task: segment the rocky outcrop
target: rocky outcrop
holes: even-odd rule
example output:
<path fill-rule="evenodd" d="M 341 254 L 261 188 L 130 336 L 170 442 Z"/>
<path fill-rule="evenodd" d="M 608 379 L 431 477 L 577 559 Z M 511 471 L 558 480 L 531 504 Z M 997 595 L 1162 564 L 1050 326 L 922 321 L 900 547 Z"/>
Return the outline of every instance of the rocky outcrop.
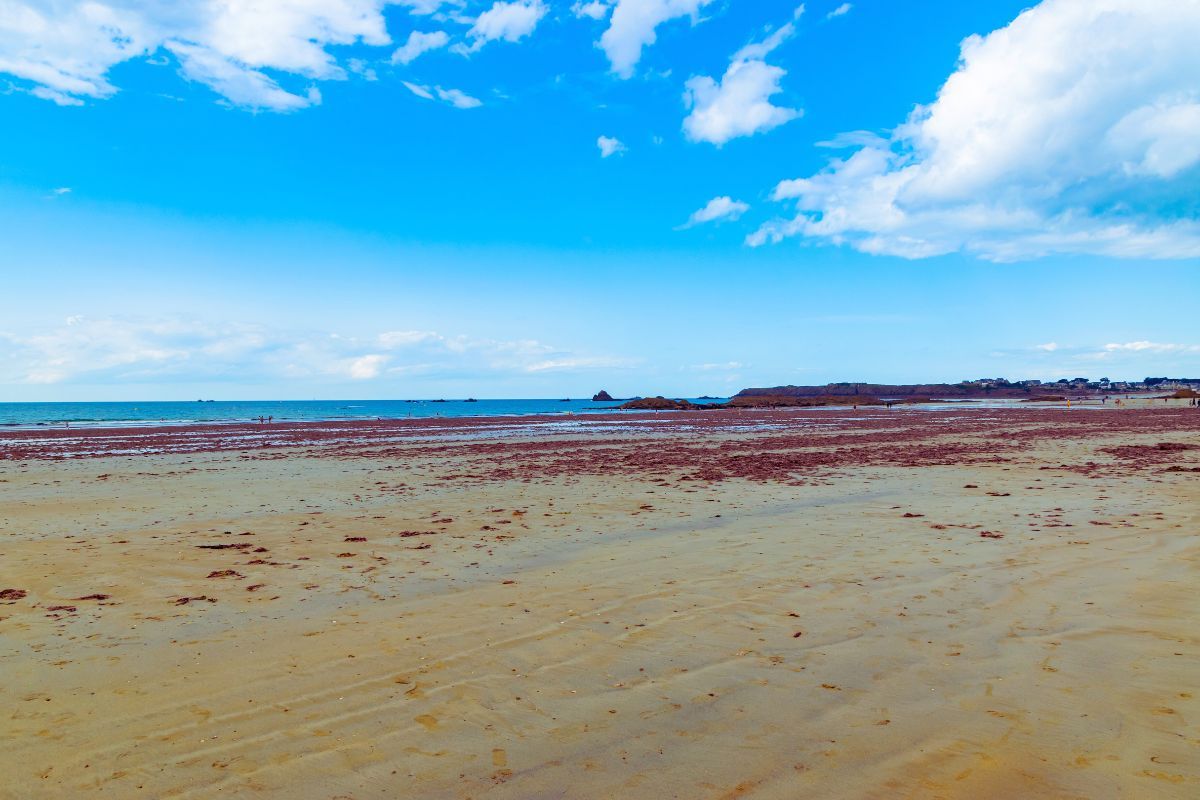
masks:
<path fill-rule="evenodd" d="M 592 396 L 592 401 L 597 402 L 611 402 L 615 400 L 606 390 L 602 390 Z"/>
<path fill-rule="evenodd" d="M 685 400 L 673 399 L 668 399 L 662 396 L 635 399 L 628 401 L 617 408 L 625 410 L 693 410 L 702 407 Z"/>

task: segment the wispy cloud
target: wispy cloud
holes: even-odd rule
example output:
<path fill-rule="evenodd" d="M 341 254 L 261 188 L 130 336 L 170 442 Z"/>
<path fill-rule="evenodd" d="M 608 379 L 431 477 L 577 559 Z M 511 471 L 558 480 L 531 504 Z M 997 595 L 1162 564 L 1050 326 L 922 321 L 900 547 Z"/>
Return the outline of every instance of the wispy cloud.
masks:
<path fill-rule="evenodd" d="M 1123 352 L 1142 353 L 1200 353 L 1200 345 L 1171 343 L 1165 343 L 1146 341 L 1136 341 L 1123 343 L 1111 343 L 1104 345 L 1104 351 L 1111 353 Z"/>
<path fill-rule="evenodd" d="M 391 58 L 392 62 L 407 65 L 423 54 L 447 46 L 450 40 L 449 35 L 443 31 L 426 32 L 412 31 L 404 44 L 394 52 Z"/>
<path fill-rule="evenodd" d="M 826 14 L 826 19 L 832 19 L 849 13 L 852 9 L 852 3 L 846 2 L 840 5 Z"/>
<path fill-rule="evenodd" d="M 118 63 L 169 51 L 185 78 L 208 86 L 230 103 L 246 108 L 285 111 L 306 107 L 321 100 L 311 81 L 345 79 L 346 72 L 327 48 L 358 43 L 379 47 L 390 43 L 380 0 L 341 0 L 336 3 L 235 3 L 216 0 L 184 0 L 168 3 L 39 2 L 35 0 L 8 0 L 0 17 L 0 69 L 33 84 L 32 94 L 63 105 L 112 96 L 118 89 L 109 79 L 109 71 Z M 302 83 L 298 90 L 283 87 L 277 78 L 283 75 Z"/>
<path fill-rule="evenodd" d="M 476 108 L 482 105 L 481 101 L 457 89 L 445 89 L 439 86 L 427 86 L 404 81 L 403 85 L 415 95 L 423 99 L 440 101 L 459 109 L 467 109 Z"/>
<path fill-rule="evenodd" d="M 176 0 L 172 2 L 108 2 L 5 0 L 0 3 L 0 70 L 26 83 L 28 93 L 60 105 L 77 105 L 114 95 L 119 90 L 109 77 L 114 66 L 137 58 L 160 66 L 174 64 L 186 79 L 209 87 L 227 103 L 244 109 L 288 112 L 322 102 L 316 82 L 345 79 L 352 73 L 372 80 L 370 68 L 356 69 L 355 58 L 339 64 L 336 48 L 351 45 L 382 47 L 392 44 L 383 7 L 401 6 L 418 15 L 432 15 L 445 5 L 462 5 L 456 0 L 368 0 L 245 2 L 222 0 Z M 513 41 L 527 34 L 547 10 L 540 0 L 497 3 L 477 18 L 468 34 L 477 46 L 497 38 Z M 422 53 L 448 44 L 447 33 L 414 33 L 396 53 L 397 63 L 407 63 Z"/>
<path fill-rule="evenodd" d="M 735 221 L 751 207 L 747 203 L 735 200 L 728 196 L 720 196 L 712 199 L 703 207 L 692 213 L 687 221 L 679 229 L 685 229 L 709 222 Z"/>
<path fill-rule="evenodd" d="M 451 374 L 481 377 L 532 375 L 551 372 L 574 373 L 627 368 L 639 363 L 632 359 L 611 355 L 575 352 L 535 340 L 503 340 L 447 335 L 435 331 L 394 330 L 363 338 L 316 331 L 283 331 L 250 324 L 213 324 L 195 319 L 99 318 L 72 316 L 56 326 L 25 334 L 0 332 L 0 384 L 84 384 L 218 382 L 267 379 L 278 382 L 309 380 L 368 382 L 398 376 L 431 376 Z"/>
<path fill-rule="evenodd" d="M 1135 340 L 1100 344 L 1078 344 L 1053 341 L 1006 350 L 995 351 L 990 355 L 1006 364 L 1010 377 L 1089 377 L 1094 379 L 1105 376 L 1124 380 L 1139 379 L 1148 375 L 1169 375 L 1173 377 L 1189 377 L 1200 373 L 1200 344 Z"/>

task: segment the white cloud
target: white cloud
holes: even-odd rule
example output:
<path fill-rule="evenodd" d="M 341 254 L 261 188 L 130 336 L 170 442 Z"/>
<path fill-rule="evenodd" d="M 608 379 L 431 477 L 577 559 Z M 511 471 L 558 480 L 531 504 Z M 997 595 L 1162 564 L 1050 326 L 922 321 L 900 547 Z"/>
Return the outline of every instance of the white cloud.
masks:
<path fill-rule="evenodd" d="M 613 72 L 623 78 L 631 77 L 645 47 L 654 44 L 657 38 L 656 28 L 667 21 L 689 15 L 694 23 L 700 10 L 713 0 L 618 0 L 613 8 L 609 26 L 600 38 L 600 46 L 608 57 Z"/>
<path fill-rule="evenodd" d="M 831 11 L 826 15 L 826 19 L 830 19 L 847 14 L 853 7 L 851 3 L 845 2 L 840 5 Z"/>
<path fill-rule="evenodd" d="M 691 214 L 687 222 L 681 228 L 689 228 L 712 221 L 736 220 L 749 209 L 749 205 L 743 202 L 734 200 L 728 196 L 720 196 L 712 199 L 705 206 Z"/>
<path fill-rule="evenodd" d="M 471 46 L 459 45 L 452 49 L 463 54 L 477 51 L 489 42 L 500 40 L 510 42 L 516 42 L 532 33 L 548 10 L 542 0 L 514 0 L 510 2 L 499 0 L 477 17 L 466 35 L 472 42 Z"/>
<path fill-rule="evenodd" d="M 452 88 L 450 89 L 444 89 L 440 87 L 435 87 L 439 99 L 459 109 L 468 109 L 478 107 L 482 105 L 482 101 L 466 94 L 460 90 Z"/>
<path fill-rule="evenodd" d="M 421 98 L 434 101 L 435 97 L 430 87 L 424 86 L 403 80 L 402 84 L 411 92 Z"/>
<path fill-rule="evenodd" d="M 439 100 L 459 109 L 469 109 L 478 107 L 482 105 L 481 101 L 457 89 L 445 89 L 439 86 L 426 86 L 404 81 L 403 85 L 415 95 L 428 100 Z"/>
<path fill-rule="evenodd" d="M 693 141 L 706 141 L 720 146 L 732 139 L 770 130 L 800 116 L 801 111 L 771 104 L 770 98 L 781 91 L 780 81 L 786 74 L 785 69 L 765 64 L 765 57 L 795 33 L 794 23 L 789 22 L 778 29 L 762 42 L 749 44 L 736 53 L 719 83 L 709 76 L 694 76 L 685 83 L 684 102 L 692 111 L 684 120 L 683 127 L 686 137 Z M 801 5 L 796 12 L 797 17 L 804 10 Z"/>
<path fill-rule="evenodd" d="M 349 58 L 346 63 L 348 71 L 354 74 L 362 76 L 365 80 L 373 82 L 378 80 L 378 76 L 374 68 L 372 68 L 366 60 L 358 58 Z"/>
<path fill-rule="evenodd" d="M 426 32 L 412 31 L 405 44 L 394 52 L 391 59 L 393 63 L 408 64 L 424 53 L 444 47 L 449 43 L 449 36 L 443 31 Z"/>
<path fill-rule="evenodd" d="M 1103 349 L 1108 353 L 1121 352 L 1142 352 L 1159 354 L 1164 353 L 1200 353 L 1200 345 L 1195 345 L 1151 342 L 1152 341 L 1134 341 L 1134 342 L 1106 344 Z"/>
<path fill-rule="evenodd" d="M 523 371 L 530 373 L 559 372 L 567 372 L 583 370 L 625 368 L 632 365 L 631 360 L 606 357 L 573 357 L 569 358 L 561 358 L 549 359 L 532 363 L 523 367 Z"/>
<path fill-rule="evenodd" d="M 746 239 L 751 246 L 798 235 L 851 246 L 861 251 L 918 258 L 963 250 L 997 262 L 1026 259 L 1053 253 L 1081 253 L 1134 258 L 1194 258 L 1200 256 L 1200 212 L 1194 191 L 1200 180 L 1200 36 L 1200 3 L 1136 0 L 1046 0 L 997 31 L 962 42 L 960 63 L 930 106 L 919 106 L 889 138 L 866 143 L 811 177 L 779 183 L 775 198 L 795 200 L 798 216 L 768 223 Z"/>
<path fill-rule="evenodd" d="M 408 7 L 409 11 L 413 14 L 418 15 L 430 15 L 436 12 L 444 5 L 461 5 L 462 0 L 398 0 L 397 4 Z"/>
<path fill-rule="evenodd" d="M 320 94 L 316 87 L 310 87 L 305 95 L 294 94 L 283 89 L 263 72 L 241 66 L 210 49 L 174 42 L 165 46 L 180 59 L 182 74 L 188 79 L 205 84 L 234 105 L 250 108 L 260 108 L 275 111 L 297 110 L 320 102 Z"/>
<path fill-rule="evenodd" d="M 1047 343 L 1035 345 L 1035 349 L 1047 352 L 1053 352 L 1059 349 L 1059 345 L 1054 342 Z"/>
<path fill-rule="evenodd" d="M 577 17 L 583 18 L 584 17 L 596 20 L 600 20 L 607 16 L 611 8 L 609 4 L 600 0 L 590 0 L 590 2 L 584 2 L 580 0 L 573 5 L 571 9 L 573 14 Z"/>
<path fill-rule="evenodd" d="M 42 86 L 37 86 L 30 90 L 30 94 L 41 99 L 50 101 L 60 106 L 80 106 L 84 105 L 84 101 L 76 97 Z"/>
<path fill-rule="evenodd" d="M 440 334 L 430 331 L 388 331 L 377 336 L 379 345 L 385 349 L 393 349 L 441 340 Z"/>
<path fill-rule="evenodd" d="M 617 138 L 600 135 L 597 140 L 597 144 L 602 158 L 607 158 L 612 155 L 624 153 L 629 148 Z"/>
<path fill-rule="evenodd" d="M 281 87 L 280 79 L 307 81 L 344 79 L 347 73 L 327 48 L 358 43 L 376 47 L 390 44 L 383 13 L 384 5 L 402 5 L 417 13 L 433 13 L 443 4 L 438 0 L 194 0 L 149 3 L 141 0 L 0 0 L 0 70 L 29 83 L 31 94 L 61 104 L 78 104 L 84 100 L 108 97 L 118 91 L 107 76 L 114 65 L 165 50 L 174 55 L 185 78 L 206 84 L 231 103 L 248 108 L 287 111 L 311 105 L 320 98 L 310 85 L 297 90 Z"/>
<path fill-rule="evenodd" d="M 433 331 L 390 331 L 364 338 L 311 331 L 275 331 L 259 325 L 220 324 L 184 319 L 92 318 L 76 314 L 59 325 L 20 334 L 0 332 L 0 385 L 162 383 L 263 380 L 296 380 L 371 381 L 398 375 L 514 376 L 628 367 L 634 362 L 618 357 L 577 353 L 533 340 L 496 340 L 444 335 Z"/>
<path fill-rule="evenodd" d="M 369 354 L 351 359 L 347 370 L 349 377 L 356 380 L 366 380 L 377 378 L 388 361 L 388 357 L 380 354 Z"/>

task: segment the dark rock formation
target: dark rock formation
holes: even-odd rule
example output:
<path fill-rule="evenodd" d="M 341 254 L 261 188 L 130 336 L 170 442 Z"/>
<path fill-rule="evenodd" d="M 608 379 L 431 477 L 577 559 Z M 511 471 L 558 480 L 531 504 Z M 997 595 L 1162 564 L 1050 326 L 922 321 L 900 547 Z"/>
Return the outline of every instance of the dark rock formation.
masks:
<path fill-rule="evenodd" d="M 641 398 L 624 403 L 618 408 L 628 410 L 692 410 L 702 407 L 685 400 L 669 399 L 662 396 Z"/>
<path fill-rule="evenodd" d="M 592 396 L 592 401 L 597 402 L 611 402 L 615 400 L 605 389 Z"/>

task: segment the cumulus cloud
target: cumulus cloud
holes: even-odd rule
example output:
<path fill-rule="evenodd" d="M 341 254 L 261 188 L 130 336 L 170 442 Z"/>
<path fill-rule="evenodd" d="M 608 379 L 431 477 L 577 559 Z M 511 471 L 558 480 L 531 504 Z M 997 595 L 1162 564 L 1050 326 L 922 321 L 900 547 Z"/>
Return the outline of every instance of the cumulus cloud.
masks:
<path fill-rule="evenodd" d="M 424 99 L 440 101 L 459 109 L 469 109 L 478 107 L 482 105 L 481 101 L 457 89 L 445 89 L 439 86 L 427 86 L 404 81 L 403 85 L 415 95 Z"/>
<path fill-rule="evenodd" d="M 584 2 L 581 0 L 572 5 L 572 13 L 577 17 L 598 20 L 602 19 L 607 16 L 611 8 L 609 4 L 600 0 L 590 0 L 590 2 Z"/>
<path fill-rule="evenodd" d="M 724 220 L 735 221 L 749 209 L 749 205 L 743 202 L 734 200 L 728 196 L 720 196 L 712 199 L 703 207 L 692 213 L 687 221 L 681 228 L 689 228 L 705 223 Z"/>
<path fill-rule="evenodd" d="M 449 42 L 449 35 L 443 31 L 425 32 L 413 31 L 403 46 L 397 49 L 393 54 L 391 59 L 393 63 L 399 63 L 407 65 L 424 53 L 445 47 Z"/>
<path fill-rule="evenodd" d="M 1047 352 L 1053 352 L 1059 349 L 1059 345 L 1055 342 L 1046 343 L 1035 345 L 1035 349 Z"/>
<path fill-rule="evenodd" d="M 452 48 L 457 52 L 464 54 L 477 51 L 490 42 L 500 40 L 510 42 L 516 42 L 532 33 L 548 10 L 542 0 L 516 0 L 509 2 L 499 0 L 476 18 L 466 35 L 472 42 L 469 46 L 460 44 Z"/>
<path fill-rule="evenodd" d="M 1200 207 L 1195 190 L 1200 180 L 1200 34 L 1200 2 L 1146 2 L 1142 0 L 1045 0 L 1003 28 L 962 42 L 959 64 L 930 106 L 920 106 L 888 137 L 865 142 L 815 175 L 778 184 L 774 198 L 795 202 L 797 216 L 767 223 L 746 240 L 753 246 L 797 235 L 851 246 L 861 251 L 917 258 L 962 251 L 995 261 L 1030 259 L 1053 253 L 1079 253 L 1136 258 L 1194 258 L 1200 255 Z"/>
<path fill-rule="evenodd" d="M 623 79 L 632 76 L 644 48 L 656 42 L 658 26 L 670 20 L 686 16 L 695 21 L 701 9 L 713 0 L 618 0 L 612 10 L 609 26 L 602 35 L 599 43 L 610 62 L 612 71 Z"/>
<path fill-rule="evenodd" d="M 626 145 L 616 138 L 602 135 L 597 138 L 597 144 L 602 158 L 607 158 L 613 155 L 622 153 L 628 150 Z"/>
<path fill-rule="evenodd" d="M 397 330 L 366 337 L 352 337 L 314 331 L 282 331 L 251 324 L 216 324 L 190 319 L 139 319 L 72 316 L 59 325 L 20 334 L 0 331 L 0 385 L 154 383 L 241 381 L 249 379 L 294 380 L 372 381 L 399 375 L 531 375 L 555 371 L 567 372 L 628 367 L 634 362 L 623 358 L 574 352 L 533 340 L 500 340 L 446 335 L 433 331 Z"/>
<path fill-rule="evenodd" d="M 356 380 L 366 380 L 377 378 L 388 361 L 388 357 L 381 354 L 368 354 L 349 360 L 348 373 L 349 377 Z"/>
<path fill-rule="evenodd" d="M 787 72 L 782 68 L 766 64 L 764 58 L 795 33 L 794 22 L 789 22 L 778 29 L 763 41 L 745 46 L 734 55 L 728 68 L 719 81 L 707 76 L 694 76 L 685 83 L 684 103 L 692 112 L 684 119 L 683 128 L 688 140 L 709 142 L 720 146 L 732 139 L 770 130 L 800 116 L 801 111 L 772 104 L 769 98 L 783 90 L 779 84 Z M 804 10 L 801 5 L 794 14 L 798 17 Z"/>
<path fill-rule="evenodd" d="M 165 50 L 173 54 L 184 77 L 207 85 L 235 106 L 284 112 L 312 105 L 321 97 L 310 84 L 297 90 L 281 87 L 279 78 L 305 82 L 346 78 L 346 72 L 329 50 L 330 46 L 360 43 L 376 47 L 391 44 L 382 10 L 386 4 L 405 6 L 415 13 L 433 13 L 443 4 L 435 0 L 275 0 L 269 3 L 250 0 L 178 0 L 169 3 L 134 0 L 61 0 L 51 3 L 34 0 L 0 0 L 0 70 L 31 84 L 31 94 L 64 105 L 112 96 L 117 90 L 107 76 L 114 65 Z"/>

